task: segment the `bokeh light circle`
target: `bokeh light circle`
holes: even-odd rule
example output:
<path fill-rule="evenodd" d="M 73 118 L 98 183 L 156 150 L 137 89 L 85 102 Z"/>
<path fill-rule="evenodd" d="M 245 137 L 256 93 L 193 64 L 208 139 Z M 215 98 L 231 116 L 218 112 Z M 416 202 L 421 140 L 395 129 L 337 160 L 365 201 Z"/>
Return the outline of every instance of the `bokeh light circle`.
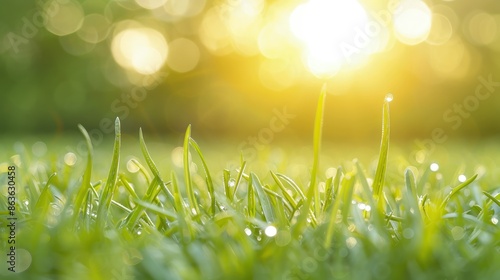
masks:
<path fill-rule="evenodd" d="M 129 28 L 122 31 L 114 36 L 111 47 L 113 56 L 116 62 L 121 66 L 127 69 L 134 70 L 140 74 L 149 75 L 158 72 L 166 61 L 168 53 L 168 46 L 165 38 L 160 32 L 154 29 L 145 27 L 139 28 Z"/>
<path fill-rule="evenodd" d="M 432 24 L 432 13 L 429 7 L 423 2 L 419 0 L 402 0 L 400 3 L 394 14 L 394 30 L 399 41 L 408 45 L 415 45 L 421 43 L 426 39 L 430 32 Z"/>
<path fill-rule="evenodd" d="M 182 73 L 190 71 L 194 69 L 197 65 L 200 59 L 200 51 L 197 45 L 192 41 L 188 39 L 184 38 L 179 38 L 174 40 L 169 43 L 169 56 L 167 61 L 167 65 L 174 71 Z"/>

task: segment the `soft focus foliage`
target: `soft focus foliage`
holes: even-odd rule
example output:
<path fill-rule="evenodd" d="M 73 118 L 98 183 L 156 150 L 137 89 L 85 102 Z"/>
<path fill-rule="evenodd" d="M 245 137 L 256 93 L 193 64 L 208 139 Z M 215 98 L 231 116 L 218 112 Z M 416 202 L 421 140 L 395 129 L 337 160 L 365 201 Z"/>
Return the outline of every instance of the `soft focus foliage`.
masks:
<path fill-rule="evenodd" d="M 327 139 L 364 139 L 374 134 L 378 113 L 370 106 L 388 92 L 393 92 L 398 98 L 394 125 L 402 128 L 394 136 L 398 138 L 428 138 L 435 127 L 444 127 L 448 135 L 474 138 L 499 134 L 500 126 L 492 117 L 500 101 L 497 97 L 500 61 L 500 7 L 495 0 L 462 1 L 384 0 L 371 1 L 285 0 L 126 0 L 112 1 L 43 0 L 39 1 L 10 1 L 0 12 L 0 89 L 2 101 L 0 105 L 0 130 L 8 132 L 42 132 L 52 134 L 75 130 L 77 122 L 91 129 L 101 129 L 103 119 L 121 118 L 129 128 L 146 123 L 157 132 L 180 135 L 189 122 L 202 136 L 225 135 L 241 139 L 265 125 L 274 109 L 286 106 L 296 117 L 282 134 L 299 139 L 307 134 L 313 116 L 303 109 L 315 102 L 311 95 L 318 89 L 318 79 L 327 77 L 331 94 L 325 118 L 339 120 L 334 128 L 324 131 Z M 484 98 L 475 97 L 484 79 L 491 82 L 481 89 Z"/>

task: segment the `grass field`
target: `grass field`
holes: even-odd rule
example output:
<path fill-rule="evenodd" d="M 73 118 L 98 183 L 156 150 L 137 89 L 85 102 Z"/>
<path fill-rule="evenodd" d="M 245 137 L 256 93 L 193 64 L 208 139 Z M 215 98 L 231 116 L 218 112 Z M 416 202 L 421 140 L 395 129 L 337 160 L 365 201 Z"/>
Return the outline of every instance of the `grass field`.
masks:
<path fill-rule="evenodd" d="M 369 153 L 370 149 L 352 147 L 359 160 L 340 159 L 321 146 L 324 92 L 318 103 L 312 149 L 271 149 L 250 163 L 242 159 L 229 164 L 223 149 L 210 147 L 208 152 L 192 138 L 188 127 L 183 143 L 147 145 L 148 133 L 141 130 L 138 143 L 122 147 L 119 120 L 113 147 L 105 143 L 95 150 L 85 129 L 81 129 L 88 153 L 84 156 L 59 149 L 50 150 L 41 158 L 20 144 L 0 163 L 2 193 L 0 206 L 1 236 L 0 248 L 7 261 L 1 261 L 0 279 L 353 279 L 500 279 L 500 232 L 498 222 L 500 210 L 500 149 L 492 142 L 473 149 L 467 144 L 452 145 L 431 155 L 421 154 L 416 157 L 404 148 L 389 148 L 389 101 L 384 104 L 382 139 L 379 152 Z M 15 197 L 15 208 L 8 208 L 10 197 Z M 239 159 L 237 153 L 227 158 Z M 15 231 L 10 229 L 15 220 Z M 312 151 L 305 156 L 303 150 Z"/>

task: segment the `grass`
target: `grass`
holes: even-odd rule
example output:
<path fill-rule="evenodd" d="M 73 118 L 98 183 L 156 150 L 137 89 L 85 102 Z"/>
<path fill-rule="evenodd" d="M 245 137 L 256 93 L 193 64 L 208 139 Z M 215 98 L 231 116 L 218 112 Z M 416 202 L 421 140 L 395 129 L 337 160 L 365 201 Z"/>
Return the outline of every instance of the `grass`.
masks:
<path fill-rule="evenodd" d="M 390 112 L 388 99 L 383 106 L 382 138 L 378 160 L 365 169 L 359 160 L 345 162 L 327 176 L 321 170 L 321 136 L 326 88 L 322 89 L 319 99 L 314 127 L 312 166 L 308 176 L 287 175 L 274 170 L 254 173 L 243 157 L 238 168 L 212 173 L 210 158 L 205 158 L 200 146 L 191 137 L 191 128 L 187 128 L 183 144 L 182 169 L 167 170 L 154 162 L 165 155 L 149 152 L 142 129 L 139 134 L 139 144 L 143 159 L 135 158 L 127 162 L 134 168 L 120 168 L 121 144 L 120 121 L 116 120 L 114 145 L 107 177 L 102 177 L 103 170 L 92 170 L 96 166 L 102 166 L 103 157 L 96 156 L 88 132 L 80 127 L 88 152 L 85 163 L 71 165 L 57 158 L 43 162 L 42 169 L 25 149 L 19 149 L 9 162 L 1 163 L 1 186 L 7 186 L 7 166 L 14 165 L 17 170 L 17 223 L 16 240 L 18 273 L 10 273 L 4 266 L 0 272 L 1 279 L 326 279 L 498 279 L 500 275 L 500 233 L 498 222 L 500 203 L 499 174 L 494 165 L 482 167 L 491 173 L 470 174 L 462 183 L 454 179 L 466 169 L 459 167 L 451 179 L 444 178 L 446 166 L 441 166 L 442 173 L 430 171 L 428 162 L 410 166 L 407 160 L 394 164 L 389 153 Z M 7 197 L 3 194 L 0 198 L 1 250 L 7 252 L 8 225 Z M 453 160 L 461 158 L 458 151 Z"/>

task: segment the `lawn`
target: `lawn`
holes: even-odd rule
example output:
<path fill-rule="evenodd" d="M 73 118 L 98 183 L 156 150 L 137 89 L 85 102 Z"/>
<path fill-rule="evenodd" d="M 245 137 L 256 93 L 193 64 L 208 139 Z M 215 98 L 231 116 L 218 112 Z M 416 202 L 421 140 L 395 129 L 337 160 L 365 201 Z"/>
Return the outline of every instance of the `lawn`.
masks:
<path fill-rule="evenodd" d="M 434 153 L 409 153 L 409 146 L 395 146 L 389 143 L 390 127 L 389 99 L 384 103 L 380 151 L 353 146 L 337 146 L 322 141 L 323 117 L 325 92 L 319 98 L 312 143 L 304 148 L 293 144 L 280 148 L 274 145 L 249 162 L 239 154 L 219 143 L 206 146 L 197 143 L 187 128 L 184 140 L 177 143 L 149 143 L 148 131 L 140 130 L 135 141 L 122 142 L 120 120 L 115 121 L 115 140 L 94 148 L 86 129 L 80 126 L 81 137 L 68 139 L 58 147 L 51 147 L 42 155 L 20 143 L 1 151 L 11 158 L 0 164 L 2 194 L 0 207 L 2 240 L 0 248 L 7 260 L 0 271 L 2 279 L 399 279 L 497 279 L 500 275 L 500 232 L 499 228 L 500 198 L 498 158 L 500 150 L 496 142 L 485 142 L 473 149 L 466 143 L 446 143 Z M 84 140 L 86 154 L 66 150 Z M 360 159 L 342 158 L 354 154 Z"/>

